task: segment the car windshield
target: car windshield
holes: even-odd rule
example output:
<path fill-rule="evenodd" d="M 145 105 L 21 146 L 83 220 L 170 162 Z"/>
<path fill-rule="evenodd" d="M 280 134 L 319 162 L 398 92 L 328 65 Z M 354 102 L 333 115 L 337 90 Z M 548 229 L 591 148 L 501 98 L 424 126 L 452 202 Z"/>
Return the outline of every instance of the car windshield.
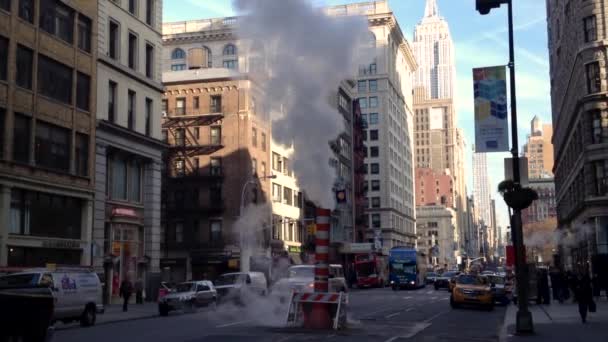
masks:
<path fill-rule="evenodd" d="M 415 274 L 416 272 L 416 267 L 415 265 L 411 265 L 400 263 L 392 263 L 391 266 L 393 270 L 396 274 Z"/>
<path fill-rule="evenodd" d="M 290 268 L 289 269 L 289 278 L 314 278 L 314 267 L 292 267 Z"/>
<path fill-rule="evenodd" d="M 475 285 L 482 285 L 485 283 L 483 279 L 479 277 L 471 275 L 462 275 L 457 278 L 457 282 L 458 284 Z"/>
<path fill-rule="evenodd" d="M 17 287 L 27 287 L 37 285 L 39 278 L 39 274 L 34 273 L 30 274 L 16 274 L 4 276 L 0 277 L 0 288 Z"/>
<path fill-rule="evenodd" d="M 490 283 L 498 284 L 503 284 L 505 283 L 505 279 L 502 277 L 494 276 L 489 277 L 489 279 Z"/>
<path fill-rule="evenodd" d="M 181 283 L 176 286 L 176 291 L 179 292 L 188 292 L 193 291 L 193 283 Z"/>
<path fill-rule="evenodd" d="M 246 274 L 242 274 L 236 273 L 234 274 L 226 274 L 222 275 L 215 281 L 215 285 L 233 285 L 239 283 L 243 283 L 246 276 Z"/>
<path fill-rule="evenodd" d="M 437 275 L 436 273 L 432 272 L 428 272 L 427 275 L 427 277 L 436 277 Z"/>
<path fill-rule="evenodd" d="M 442 278 L 443 277 L 451 278 L 457 275 L 457 272 L 446 272 L 442 274 Z"/>
<path fill-rule="evenodd" d="M 368 263 L 359 263 L 355 265 L 357 276 L 362 277 L 366 277 L 370 275 L 371 274 L 375 273 L 374 267 L 372 263 L 366 262 Z"/>

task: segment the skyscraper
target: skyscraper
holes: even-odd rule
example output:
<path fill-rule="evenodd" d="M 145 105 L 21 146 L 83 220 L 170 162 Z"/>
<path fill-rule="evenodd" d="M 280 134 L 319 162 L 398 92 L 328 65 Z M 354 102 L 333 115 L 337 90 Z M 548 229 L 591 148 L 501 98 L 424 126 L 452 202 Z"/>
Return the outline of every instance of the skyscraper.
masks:
<path fill-rule="evenodd" d="M 524 154 L 527 158 L 528 162 L 528 179 L 553 178 L 553 145 L 551 142 L 553 130 L 551 124 L 543 124 L 541 120 L 535 115 L 531 123 L 531 131 L 526 143 L 523 148 Z"/>
<path fill-rule="evenodd" d="M 489 181 L 488 182 L 487 161 L 486 153 L 479 153 L 473 152 L 473 168 L 474 202 L 475 207 L 479 213 L 479 217 L 483 220 L 483 224 L 487 226 L 491 225 L 492 221 L 491 215 Z"/>

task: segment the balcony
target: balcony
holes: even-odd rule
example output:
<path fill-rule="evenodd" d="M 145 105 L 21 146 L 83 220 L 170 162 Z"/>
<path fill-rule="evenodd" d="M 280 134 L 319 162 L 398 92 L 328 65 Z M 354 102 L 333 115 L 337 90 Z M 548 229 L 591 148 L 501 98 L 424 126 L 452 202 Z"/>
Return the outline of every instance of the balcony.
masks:
<path fill-rule="evenodd" d="M 224 118 L 224 114 L 220 107 L 216 107 L 212 106 L 209 113 L 202 113 L 186 114 L 184 108 L 175 108 L 168 111 L 163 119 L 162 129 L 168 129 L 180 127 L 205 126 L 208 126 L 215 123 Z"/>
<path fill-rule="evenodd" d="M 172 167 L 169 174 L 171 179 L 175 180 L 190 181 L 209 181 L 222 180 L 224 176 L 223 167 L 205 167 L 193 170 L 186 171 L 182 170 Z"/>

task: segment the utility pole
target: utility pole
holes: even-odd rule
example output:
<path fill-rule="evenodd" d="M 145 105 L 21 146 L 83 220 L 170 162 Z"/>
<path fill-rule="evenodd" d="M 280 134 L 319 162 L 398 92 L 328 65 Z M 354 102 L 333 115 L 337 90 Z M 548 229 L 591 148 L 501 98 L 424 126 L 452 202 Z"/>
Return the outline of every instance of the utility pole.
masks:
<path fill-rule="evenodd" d="M 528 334 L 533 332 L 533 323 L 532 316 L 528 308 L 528 290 L 529 284 L 528 271 L 525 259 L 525 247 L 523 241 L 523 233 L 521 215 L 521 209 L 517 208 L 513 208 L 513 214 L 511 218 L 512 236 L 515 253 L 516 276 L 518 300 L 518 310 L 516 320 L 516 332 L 519 334 Z M 507 4 L 508 10 L 509 59 L 510 79 L 511 130 L 512 140 L 512 147 L 511 151 L 513 159 L 513 181 L 516 186 L 520 186 L 519 152 L 518 147 L 517 116 L 516 97 L 515 74 L 515 65 L 513 27 L 513 15 L 512 0 L 476 0 L 476 9 L 480 14 L 485 15 L 489 13 L 493 8 L 498 8 L 503 4 Z"/>

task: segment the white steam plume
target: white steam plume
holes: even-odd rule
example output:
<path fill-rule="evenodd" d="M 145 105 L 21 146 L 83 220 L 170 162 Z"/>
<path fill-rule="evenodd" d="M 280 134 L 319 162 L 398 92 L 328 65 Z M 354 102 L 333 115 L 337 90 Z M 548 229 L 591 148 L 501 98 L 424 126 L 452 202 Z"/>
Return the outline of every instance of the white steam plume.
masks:
<path fill-rule="evenodd" d="M 306 191 L 307 197 L 324 207 L 333 208 L 334 202 L 331 189 L 335 178 L 335 171 L 329 164 L 332 153 L 328 143 L 344 131 L 344 122 L 337 109 L 329 104 L 328 98 L 337 92 L 341 81 L 353 77 L 362 55 L 364 38 L 369 36 L 366 19 L 360 16 L 330 17 L 306 0 L 234 0 L 234 6 L 241 16 L 238 23 L 239 37 L 250 42 L 256 47 L 261 43 L 262 49 L 250 52 L 260 55 L 267 76 L 258 79 L 265 97 L 265 107 L 269 109 L 273 120 L 273 139 L 286 146 L 294 144 L 293 168 L 298 178 L 299 186 Z"/>

